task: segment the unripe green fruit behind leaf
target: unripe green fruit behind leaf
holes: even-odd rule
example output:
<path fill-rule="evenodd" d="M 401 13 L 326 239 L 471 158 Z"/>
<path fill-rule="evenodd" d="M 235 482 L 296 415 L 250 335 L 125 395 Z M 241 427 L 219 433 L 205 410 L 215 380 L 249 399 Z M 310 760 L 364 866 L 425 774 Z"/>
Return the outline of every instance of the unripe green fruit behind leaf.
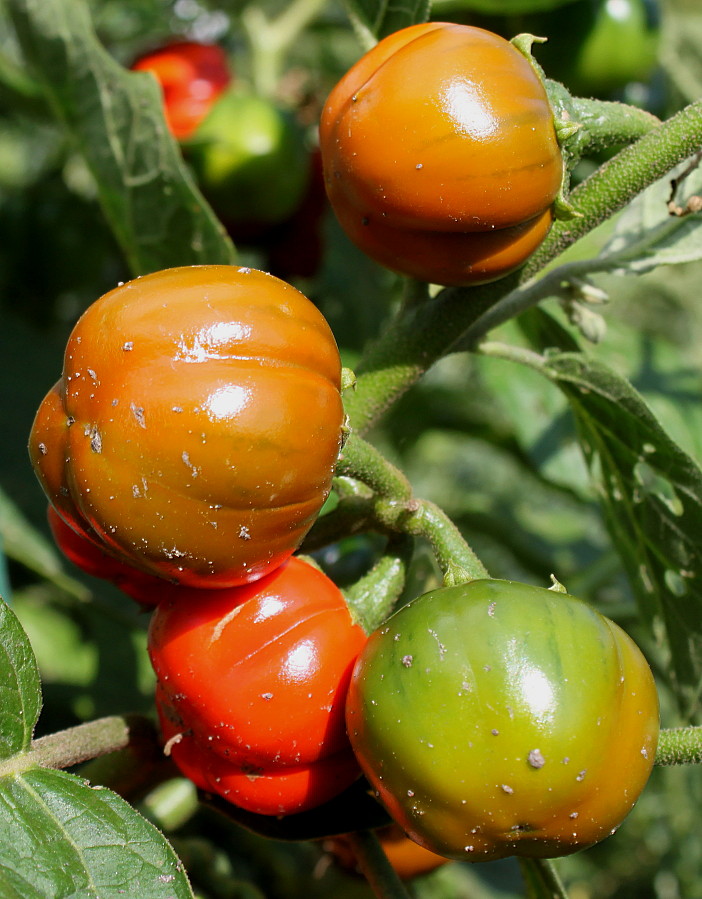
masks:
<path fill-rule="evenodd" d="M 268 100 L 236 88 L 224 93 L 214 105 L 191 139 L 184 144 L 184 151 L 194 170 L 202 190 L 225 222 L 271 224 L 283 221 L 294 212 L 302 199 L 310 177 L 310 158 L 300 129 L 291 116 Z"/>

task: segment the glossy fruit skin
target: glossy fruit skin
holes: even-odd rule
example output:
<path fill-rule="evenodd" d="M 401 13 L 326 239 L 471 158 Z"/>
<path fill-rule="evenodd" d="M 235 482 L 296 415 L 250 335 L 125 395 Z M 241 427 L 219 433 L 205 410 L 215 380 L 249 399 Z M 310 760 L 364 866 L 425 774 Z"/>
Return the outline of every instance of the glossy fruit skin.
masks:
<path fill-rule="evenodd" d="M 347 787 L 360 774 L 345 733 L 344 702 L 353 664 L 366 639 L 363 629 L 353 623 L 342 594 L 329 578 L 306 561 L 293 557 L 273 572 L 253 584 L 228 590 L 204 591 L 195 599 L 185 587 L 184 597 L 171 596 L 159 604 L 149 626 L 148 649 L 161 691 L 161 716 L 169 720 L 164 732 L 188 732 L 173 750 L 174 759 L 187 773 L 200 757 L 222 782 L 209 778 L 203 788 L 225 795 L 237 805 L 262 814 L 281 814 L 316 806 Z M 271 811 L 270 786 L 274 797 Z"/>
<path fill-rule="evenodd" d="M 220 97 L 182 148 L 195 173 L 201 189 L 234 236 L 246 237 L 261 231 L 264 227 L 284 221 L 293 214 L 303 199 L 310 177 L 310 158 L 302 133 L 291 115 L 267 99 L 233 87 Z"/>
<path fill-rule="evenodd" d="M 156 705 L 161 731 L 168 753 L 183 776 L 189 779 L 201 790 L 221 797 L 235 806 L 260 815 L 290 815 L 316 808 L 341 793 L 360 776 L 358 763 L 351 749 L 344 750 L 315 762 L 294 766 L 264 768 L 229 759 L 211 750 L 193 737 L 159 685 L 156 692 Z"/>
<path fill-rule="evenodd" d="M 408 835 L 429 850 L 464 861 L 483 861 L 512 855 L 550 857 L 569 854 L 601 840 L 619 826 L 645 786 L 653 764 L 659 728 L 658 699 L 651 671 L 636 644 L 616 625 L 576 598 L 542 588 L 501 580 L 477 580 L 467 584 L 436 590 L 408 603 L 371 636 L 356 665 L 347 699 L 348 734 L 361 766 L 383 804 Z"/>
<path fill-rule="evenodd" d="M 191 41 L 174 41 L 166 45 L 143 55 L 133 63 L 132 69 L 136 71 L 149 71 L 155 76 L 163 92 L 165 118 L 171 132 L 178 140 L 186 139 L 192 134 L 208 112 L 217 98 L 233 79 L 226 54 L 220 46 Z"/>
<path fill-rule="evenodd" d="M 202 587 L 225 587 L 252 581 L 281 564 L 299 546 L 327 498 L 342 436 L 343 411 L 340 394 L 340 359 L 332 332 L 320 312 L 304 295 L 275 277 L 250 269 L 216 265 L 174 268 L 133 280 L 104 295 L 83 314 L 70 336 L 65 353 L 63 376 L 40 405 L 30 436 L 30 456 L 41 485 L 62 519 L 75 531 L 88 537 L 124 563 L 176 583 Z"/>
<path fill-rule="evenodd" d="M 366 234 L 362 249 L 382 263 L 418 277 L 441 284 L 475 284 L 499 277 L 521 264 L 544 237 L 552 205 L 562 184 L 563 166 L 548 99 L 540 79 L 526 58 L 508 41 L 481 28 L 434 22 L 408 27 L 385 38 L 354 65 L 331 92 L 321 117 L 320 140 L 327 192 L 334 211 L 353 241 Z M 498 251 L 492 239 L 500 229 L 524 228 L 539 221 L 538 235 L 510 255 L 502 245 L 499 252 L 506 253 L 499 265 L 479 265 Z M 438 266 L 431 265 L 431 247 L 442 258 Z M 470 234 L 479 234 L 475 250 L 470 250 Z M 415 259 L 418 245 L 424 261 L 418 266 Z M 402 245 L 407 239 L 410 246 L 403 258 Z"/>

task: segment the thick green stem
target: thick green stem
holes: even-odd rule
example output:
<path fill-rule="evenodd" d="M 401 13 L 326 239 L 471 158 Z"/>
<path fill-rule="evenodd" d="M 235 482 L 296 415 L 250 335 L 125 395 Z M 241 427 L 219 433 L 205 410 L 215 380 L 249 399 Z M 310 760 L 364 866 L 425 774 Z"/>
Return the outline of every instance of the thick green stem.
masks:
<path fill-rule="evenodd" d="M 328 537 L 335 533 L 344 533 L 338 529 L 341 521 L 348 534 L 370 529 L 379 530 L 383 533 L 398 533 L 426 539 L 430 542 L 443 574 L 445 584 L 450 585 L 488 576 L 485 568 L 448 516 L 437 505 L 413 497 L 411 486 L 402 472 L 393 465 L 374 447 L 356 434 L 352 434 L 346 444 L 337 465 L 337 474 L 363 482 L 373 493 L 365 496 L 356 494 L 341 502 L 335 511 L 322 518 L 311 533 L 310 544 L 317 547 L 320 533 Z"/>
<path fill-rule="evenodd" d="M 573 135 L 564 140 L 564 152 L 577 159 L 589 151 L 605 150 L 634 142 L 661 124 L 658 118 L 647 111 L 621 103 L 588 98 L 574 97 L 560 84 L 547 79 L 545 83 L 557 122 L 562 123 L 574 123 L 581 126 Z"/>
<path fill-rule="evenodd" d="M 356 434 L 352 433 L 344 446 L 336 467 L 336 474 L 342 476 L 346 475 L 361 481 L 373 490 L 377 495 L 391 498 L 395 501 L 409 500 L 412 493 L 411 485 L 403 473 L 389 462 L 374 446 L 366 442 Z"/>
<path fill-rule="evenodd" d="M 380 500 L 375 505 L 375 517 L 384 527 L 428 540 L 443 574 L 444 586 L 451 586 L 471 580 L 489 577 L 487 571 L 482 563 L 453 522 L 437 505 L 425 500 L 414 500 L 406 504 L 399 504 Z"/>
<path fill-rule="evenodd" d="M 33 767 L 66 768 L 127 747 L 135 739 L 143 739 L 144 728 L 152 726 L 142 718 L 132 717 L 110 716 L 76 726 L 38 739 L 32 742 L 28 751 L 5 760 L 0 766 L 0 777 L 20 773 Z"/>
<path fill-rule="evenodd" d="M 372 831 L 366 830 L 349 834 L 349 839 L 360 869 L 366 878 L 377 899 L 409 899 L 409 895 L 397 874 L 388 860 L 376 836 Z"/>
<path fill-rule="evenodd" d="M 496 283 L 472 289 L 445 288 L 436 298 L 402 309 L 379 339 L 368 347 L 356 368 L 357 381 L 355 389 L 345 397 L 345 405 L 352 428 L 359 434 L 365 433 L 400 396 L 416 382 L 438 359 L 447 354 L 466 328 L 503 295 L 506 290 L 518 284 L 516 274 Z"/>
<path fill-rule="evenodd" d="M 414 542 L 408 535 L 391 535 L 383 554 L 369 572 L 344 591 L 347 602 L 354 618 L 364 629 L 368 633 L 372 633 L 391 613 L 405 586 L 407 570 L 413 553 Z"/>
<path fill-rule="evenodd" d="M 655 761 L 656 765 L 665 766 L 685 764 L 702 764 L 702 726 L 689 726 L 677 728 L 665 729 L 661 731 Z"/>
<path fill-rule="evenodd" d="M 634 144 L 625 148 L 574 189 L 569 200 L 580 216 L 568 221 L 556 222 L 542 245 L 530 259 L 520 275 L 522 283 L 533 276 L 575 242 L 621 209 L 645 188 L 663 176 L 698 150 L 702 144 L 702 101 L 697 101 L 644 136 Z"/>

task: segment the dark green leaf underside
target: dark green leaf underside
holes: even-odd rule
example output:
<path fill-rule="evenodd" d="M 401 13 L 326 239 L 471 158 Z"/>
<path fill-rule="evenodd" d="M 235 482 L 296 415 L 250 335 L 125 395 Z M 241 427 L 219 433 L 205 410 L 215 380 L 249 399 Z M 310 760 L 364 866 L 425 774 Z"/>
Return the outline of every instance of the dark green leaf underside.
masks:
<path fill-rule="evenodd" d="M 650 624 L 663 624 L 671 656 L 670 662 L 681 711 L 691 719 L 698 710 L 702 663 L 702 542 L 702 472 L 698 464 L 669 437 L 631 384 L 601 363 L 574 353 L 549 357 L 544 371 L 565 394 L 577 420 L 580 440 L 596 484 L 612 537 L 624 561 L 643 612 Z"/>

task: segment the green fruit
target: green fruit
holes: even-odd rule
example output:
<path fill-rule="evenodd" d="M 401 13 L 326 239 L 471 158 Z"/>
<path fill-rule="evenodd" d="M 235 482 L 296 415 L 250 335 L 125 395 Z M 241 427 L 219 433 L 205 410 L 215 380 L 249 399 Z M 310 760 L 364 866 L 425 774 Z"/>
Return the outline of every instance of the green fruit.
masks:
<path fill-rule="evenodd" d="M 592 20 L 590 27 L 575 57 L 571 78 L 574 89 L 584 92 L 603 93 L 614 91 L 633 81 L 643 81 L 647 79 L 656 63 L 659 33 L 657 9 L 653 0 L 604 0 L 604 2 L 590 3 Z"/>
<path fill-rule="evenodd" d="M 310 168 L 309 155 L 300 130 L 288 114 L 268 100 L 234 88 L 221 95 L 184 149 L 204 193 L 224 220 L 235 223 L 274 224 L 285 220 L 295 211 L 301 201 L 308 183 Z"/>
<path fill-rule="evenodd" d="M 583 602 L 567 594 L 507 581 L 480 580 L 428 593 L 405 606 L 372 635 L 357 661 L 347 700 L 347 727 L 352 746 L 370 783 L 391 815 L 413 840 L 441 855 L 473 862 L 513 855 L 547 857 L 569 854 L 601 840 L 619 826 L 646 784 L 654 760 L 659 726 L 657 694 L 651 672 L 640 650 L 623 630 Z"/>

